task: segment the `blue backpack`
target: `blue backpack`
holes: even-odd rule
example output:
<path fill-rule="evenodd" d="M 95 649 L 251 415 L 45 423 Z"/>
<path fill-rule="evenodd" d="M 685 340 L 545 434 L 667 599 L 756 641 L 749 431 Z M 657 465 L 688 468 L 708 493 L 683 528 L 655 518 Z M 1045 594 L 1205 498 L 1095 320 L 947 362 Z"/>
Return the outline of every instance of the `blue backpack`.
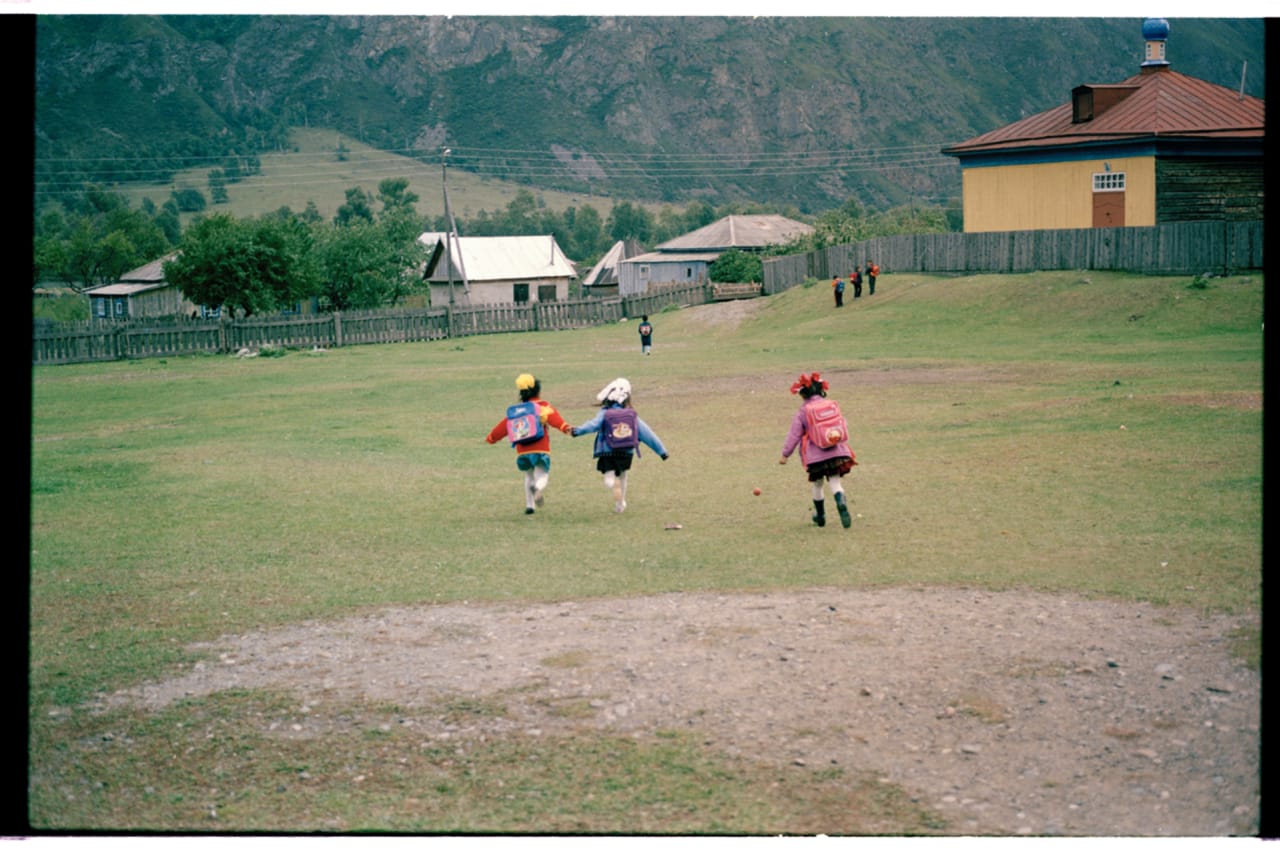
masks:
<path fill-rule="evenodd" d="M 541 415 L 537 402 L 528 401 L 511 405 L 507 410 L 506 417 L 507 435 L 513 446 L 535 442 L 543 437 L 544 431 Z"/>
<path fill-rule="evenodd" d="M 601 430 L 606 448 L 612 451 L 636 449 L 639 444 L 638 416 L 635 409 L 612 407 L 604 411 Z"/>

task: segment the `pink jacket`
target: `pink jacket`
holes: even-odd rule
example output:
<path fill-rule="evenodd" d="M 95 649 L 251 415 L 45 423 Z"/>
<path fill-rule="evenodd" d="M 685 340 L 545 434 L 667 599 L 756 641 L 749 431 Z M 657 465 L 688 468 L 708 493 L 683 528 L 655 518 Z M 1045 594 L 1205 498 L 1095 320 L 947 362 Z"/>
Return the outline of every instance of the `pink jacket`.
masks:
<path fill-rule="evenodd" d="M 823 399 L 817 395 L 807 399 L 794 416 L 781 453 L 784 458 L 789 457 L 799 446 L 801 461 L 805 466 L 830 459 L 843 457 L 854 458 L 847 441 L 843 441 L 835 446 L 828 448 L 821 448 L 810 442 L 807 435 L 807 420 L 803 405 L 816 404 Z"/>

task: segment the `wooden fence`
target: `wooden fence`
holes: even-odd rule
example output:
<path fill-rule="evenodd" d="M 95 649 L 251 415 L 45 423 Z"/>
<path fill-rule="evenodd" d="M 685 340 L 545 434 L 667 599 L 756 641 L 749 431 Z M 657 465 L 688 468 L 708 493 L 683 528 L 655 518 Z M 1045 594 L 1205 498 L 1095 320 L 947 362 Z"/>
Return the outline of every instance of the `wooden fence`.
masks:
<path fill-rule="evenodd" d="M 207 320 L 182 318 L 122 321 L 96 320 L 73 323 L 37 323 L 33 329 L 32 364 L 57 364 L 257 350 L 267 347 L 294 348 L 325 348 L 365 344 L 426 341 L 505 332 L 571 329 L 616 323 L 625 318 L 657 313 L 670 305 L 698 305 L 713 301 L 713 290 L 706 284 L 666 289 L 634 297 L 511 304 L 338 312 L 327 314 L 258 316 L 240 319 Z"/>
<path fill-rule="evenodd" d="M 668 306 L 705 304 L 716 299 L 715 285 L 699 283 L 681 287 L 665 288 L 638 296 L 515 304 L 388 310 L 222 320 L 171 319 L 37 324 L 33 331 L 32 364 L 54 364 L 239 351 L 266 347 L 323 348 L 362 344 L 439 340 L 480 334 L 567 329 L 615 323 L 623 318 L 657 313 Z M 1158 274 L 1225 274 L 1239 270 L 1263 268 L 1263 221 L 1178 223 L 1151 227 L 909 235 L 884 237 L 812 252 L 765 259 L 762 292 L 771 295 L 809 280 L 843 276 L 873 260 L 886 272 L 1013 273 L 1060 269 L 1096 269 Z"/>
<path fill-rule="evenodd" d="M 1141 227 L 908 235 L 883 237 L 801 254 L 764 259 L 764 293 L 773 294 L 811 279 L 843 277 L 872 260 L 886 272 L 987 273 L 1021 273 L 1044 270 L 1083 269 L 1126 271 L 1148 274 L 1226 274 L 1239 270 L 1263 268 L 1263 221 L 1240 222 L 1193 222 Z"/>

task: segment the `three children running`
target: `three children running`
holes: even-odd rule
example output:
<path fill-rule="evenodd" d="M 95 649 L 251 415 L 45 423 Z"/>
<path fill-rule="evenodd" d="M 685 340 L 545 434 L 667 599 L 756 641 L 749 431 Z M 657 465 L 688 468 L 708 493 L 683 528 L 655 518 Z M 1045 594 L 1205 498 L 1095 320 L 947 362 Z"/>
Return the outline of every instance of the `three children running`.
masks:
<path fill-rule="evenodd" d="M 552 404 L 540 398 L 541 383 L 528 372 L 515 379 L 520 401 L 508 409 L 507 414 L 485 438 L 490 445 L 506 439 L 515 447 L 517 468 L 525 473 L 525 514 L 532 514 L 543 505 L 550 469 L 550 428 L 575 437 L 594 433 L 593 457 L 613 500 L 615 513 L 625 512 L 629 473 L 643 443 L 665 461 L 670 456 L 662 440 L 632 407 L 632 386 L 627 379 L 619 377 L 600 390 L 596 397 L 601 409 L 588 421 L 576 427 L 568 424 Z M 816 372 L 800 375 L 789 390 L 804 401 L 794 415 L 778 461 L 784 466 L 797 448 L 811 488 L 812 522 L 820 527 L 826 526 L 825 493 L 829 488 L 843 528 L 849 529 L 852 521 L 842 479 L 858 464 L 848 441 L 848 425 L 837 403 L 827 398 L 828 382 Z"/>

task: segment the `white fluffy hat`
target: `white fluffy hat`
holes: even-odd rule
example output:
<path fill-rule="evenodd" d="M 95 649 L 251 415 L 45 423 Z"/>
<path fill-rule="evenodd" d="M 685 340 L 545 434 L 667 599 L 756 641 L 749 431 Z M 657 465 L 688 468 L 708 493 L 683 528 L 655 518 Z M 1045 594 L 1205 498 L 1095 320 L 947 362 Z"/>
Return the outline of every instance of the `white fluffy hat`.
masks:
<path fill-rule="evenodd" d="M 604 387 L 597 395 L 597 400 L 602 402 L 608 400 L 621 404 L 623 403 L 630 397 L 632 388 L 628 380 L 624 378 L 619 377 Z"/>

